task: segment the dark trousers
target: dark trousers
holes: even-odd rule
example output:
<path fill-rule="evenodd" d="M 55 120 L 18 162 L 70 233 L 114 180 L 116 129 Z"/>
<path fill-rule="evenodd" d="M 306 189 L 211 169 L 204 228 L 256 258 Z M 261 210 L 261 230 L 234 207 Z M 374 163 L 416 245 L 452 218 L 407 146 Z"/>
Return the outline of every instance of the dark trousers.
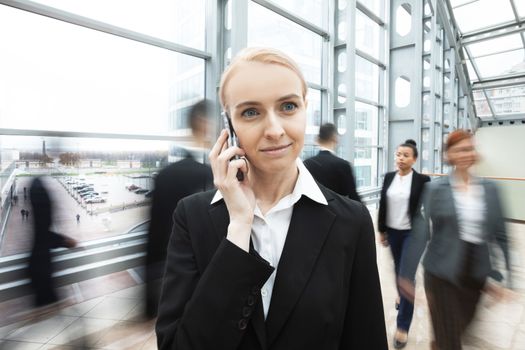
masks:
<path fill-rule="evenodd" d="M 397 230 L 389 228 L 387 230 L 387 235 L 389 244 L 394 260 L 396 280 L 396 286 L 399 272 L 404 261 L 404 255 L 408 246 L 411 230 Z M 412 320 L 414 307 L 413 303 L 402 296 L 398 288 L 398 293 L 400 296 L 400 301 L 397 319 L 397 328 L 408 332 Z"/>
<path fill-rule="evenodd" d="M 457 278 L 458 283 L 454 284 L 425 271 L 425 288 L 434 334 L 436 347 L 440 350 L 462 350 L 461 339 L 466 329 L 473 319 L 481 294 L 485 281 L 480 281 L 471 277 L 472 265 L 475 260 L 472 255 L 474 250 L 472 243 L 464 242 L 463 266 L 459 270 L 459 274 Z"/>

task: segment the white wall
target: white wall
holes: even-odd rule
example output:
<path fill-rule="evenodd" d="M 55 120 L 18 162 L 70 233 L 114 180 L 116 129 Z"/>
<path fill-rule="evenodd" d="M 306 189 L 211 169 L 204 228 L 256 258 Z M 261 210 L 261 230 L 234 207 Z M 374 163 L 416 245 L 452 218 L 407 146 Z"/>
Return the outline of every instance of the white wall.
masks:
<path fill-rule="evenodd" d="M 506 126 L 479 128 L 476 133 L 476 140 L 478 149 L 482 158 L 478 166 L 478 174 L 484 176 L 525 178 L 525 125 L 516 125 L 512 126 Z M 496 180 L 500 187 L 503 198 L 505 212 L 505 216 L 512 219 L 525 220 L 525 181 L 508 181 Z"/>

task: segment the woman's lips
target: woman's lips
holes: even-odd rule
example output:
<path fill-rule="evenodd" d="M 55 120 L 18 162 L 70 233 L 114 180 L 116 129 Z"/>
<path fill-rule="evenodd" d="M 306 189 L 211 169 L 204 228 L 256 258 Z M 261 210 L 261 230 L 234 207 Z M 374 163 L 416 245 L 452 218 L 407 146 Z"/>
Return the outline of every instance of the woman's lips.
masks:
<path fill-rule="evenodd" d="M 267 147 L 260 150 L 266 154 L 273 155 L 278 155 L 285 152 L 292 144 L 292 143 L 289 144 L 277 146 Z"/>

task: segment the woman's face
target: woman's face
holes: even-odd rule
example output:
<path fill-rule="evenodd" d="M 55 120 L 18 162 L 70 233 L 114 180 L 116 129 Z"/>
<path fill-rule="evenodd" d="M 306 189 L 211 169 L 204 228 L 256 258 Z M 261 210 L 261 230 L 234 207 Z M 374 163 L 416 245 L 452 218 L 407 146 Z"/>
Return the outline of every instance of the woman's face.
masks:
<path fill-rule="evenodd" d="M 397 148 L 395 156 L 396 164 L 399 170 L 401 170 L 405 171 L 411 169 L 413 165 L 416 161 L 412 148 L 408 147 L 403 147 L 401 146 Z"/>
<path fill-rule="evenodd" d="M 303 147 L 306 122 L 306 102 L 303 97 L 301 80 L 293 71 L 280 65 L 255 62 L 243 62 L 233 73 L 225 89 L 225 104 L 232 120 L 233 127 L 239 139 L 240 146 L 244 151 L 252 167 L 265 173 L 277 173 L 285 171 L 295 171 L 295 161 Z"/>
<path fill-rule="evenodd" d="M 469 138 L 461 141 L 450 147 L 447 152 L 447 157 L 448 161 L 451 165 L 455 166 L 457 170 L 466 170 L 476 163 L 478 156 L 474 144 L 473 138 Z"/>

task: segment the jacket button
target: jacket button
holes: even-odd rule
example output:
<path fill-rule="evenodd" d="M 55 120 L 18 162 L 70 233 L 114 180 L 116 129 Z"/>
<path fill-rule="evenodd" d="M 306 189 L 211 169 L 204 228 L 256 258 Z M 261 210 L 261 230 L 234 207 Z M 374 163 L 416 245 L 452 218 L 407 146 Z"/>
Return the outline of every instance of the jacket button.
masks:
<path fill-rule="evenodd" d="M 243 307 L 242 312 L 242 316 L 246 318 L 250 316 L 252 313 L 252 309 L 249 307 Z"/>
<path fill-rule="evenodd" d="M 241 330 L 245 330 L 247 326 L 247 322 L 248 323 L 246 319 L 241 319 L 238 324 L 238 328 Z"/>
<path fill-rule="evenodd" d="M 253 306 L 255 304 L 255 300 L 254 296 L 250 295 L 249 295 L 247 299 L 247 305 L 249 306 Z"/>

